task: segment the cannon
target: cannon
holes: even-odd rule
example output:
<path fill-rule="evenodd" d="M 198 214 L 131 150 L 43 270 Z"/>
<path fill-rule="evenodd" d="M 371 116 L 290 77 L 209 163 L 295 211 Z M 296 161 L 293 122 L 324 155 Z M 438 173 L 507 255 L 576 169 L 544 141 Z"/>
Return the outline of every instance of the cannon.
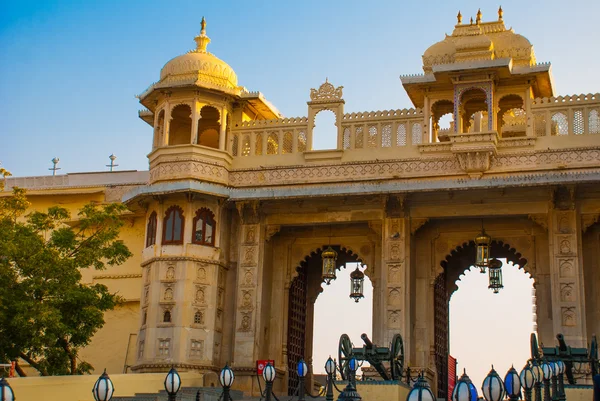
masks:
<path fill-rule="evenodd" d="M 563 334 L 557 334 L 558 346 L 554 347 L 539 347 L 536 334 L 532 333 L 530 338 L 531 358 L 537 360 L 543 358 L 551 362 L 561 360 L 565 363 L 565 374 L 570 385 L 577 384 L 573 373 L 574 367 L 584 364 L 589 364 L 592 377 L 598 374 L 600 370 L 600 365 L 598 357 L 598 344 L 596 336 L 593 335 L 589 350 L 585 348 L 572 348 L 566 344 Z"/>
<path fill-rule="evenodd" d="M 379 374 L 383 380 L 401 380 L 404 367 L 404 347 L 402 338 L 400 334 L 395 334 L 389 348 L 385 347 L 377 347 L 364 332 L 361 337 L 364 343 L 363 347 L 357 348 L 353 346 L 348 335 L 344 334 L 340 337 L 338 353 L 339 368 L 342 379 L 344 380 L 348 379 L 348 365 L 350 360 L 354 358 L 358 361 L 367 361 Z M 384 362 L 389 362 L 390 375 L 384 363 Z"/>

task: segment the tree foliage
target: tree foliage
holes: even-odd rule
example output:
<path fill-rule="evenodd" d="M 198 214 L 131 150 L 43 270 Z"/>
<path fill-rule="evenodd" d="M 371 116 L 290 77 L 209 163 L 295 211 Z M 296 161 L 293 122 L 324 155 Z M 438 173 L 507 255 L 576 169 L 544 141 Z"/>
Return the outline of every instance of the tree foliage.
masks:
<path fill-rule="evenodd" d="M 113 309 L 120 301 L 118 295 L 111 293 L 105 285 L 81 283 L 81 268 L 103 269 L 108 265 L 119 265 L 132 255 L 126 246 L 118 237 L 123 223 L 121 215 L 125 207 L 120 204 L 97 205 L 89 204 L 83 207 L 74 219 L 65 208 L 54 206 L 43 212 L 36 211 L 25 214 L 29 206 L 24 189 L 14 188 L 11 196 L 0 197 L 0 361 L 5 362 L 21 358 L 43 375 L 76 374 L 90 373 L 94 367 L 77 357 L 79 350 L 89 344 L 94 333 L 104 325 L 104 311 Z M 25 374 L 18 366 L 19 375 Z"/>

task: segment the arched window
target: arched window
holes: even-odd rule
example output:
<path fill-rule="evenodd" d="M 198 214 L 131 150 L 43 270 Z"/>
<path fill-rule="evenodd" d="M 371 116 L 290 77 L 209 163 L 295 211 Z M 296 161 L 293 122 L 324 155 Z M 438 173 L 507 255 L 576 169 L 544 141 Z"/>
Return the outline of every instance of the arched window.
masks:
<path fill-rule="evenodd" d="M 192 242 L 196 244 L 207 245 L 214 246 L 215 239 L 216 223 L 213 212 L 206 208 L 201 208 L 196 213 L 193 223 L 193 231 Z"/>
<path fill-rule="evenodd" d="M 155 211 L 153 211 L 150 216 L 148 220 L 147 226 L 147 230 L 146 247 L 148 247 L 155 244 L 156 242 L 157 219 L 157 215 Z"/>
<path fill-rule="evenodd" d="M 163 322 L 166 323 L 170 323 L 171 321 L 171 312 L 168 310 L 166 310 L 163 315 Z"/>
<path fill-rule="evenodd" d="M 163 239 L 162 243 L 165 245 L 174 244 L 183 244 L 183 235 L 184 225 L 183 210 L 178 206 L 172 206 L 166 211 L 164 219 L 163 235 Z"/>

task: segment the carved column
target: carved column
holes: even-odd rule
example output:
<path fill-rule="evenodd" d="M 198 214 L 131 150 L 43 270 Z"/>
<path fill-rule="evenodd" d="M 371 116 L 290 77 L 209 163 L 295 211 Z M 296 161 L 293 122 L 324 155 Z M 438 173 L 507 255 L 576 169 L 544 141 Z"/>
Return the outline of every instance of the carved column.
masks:
<path fill-rule="evenodd" d="M 191 127 L 191 131 L 190 144 L 198 144 L 198 122 L 201 117 L 200 114 L 200 106 L 201 106 L 197 100 L 194 100 L 191 105 L 192 107 L 192 113 L 191 117 L 192 121 Z"/>
<path fill-rule="evenodd" d="M 225 150 L 226 138 L 227 120 L 227 116 L 228 112 L 226 107 L 223 107 L 221 110 L 220 126 L 219 141 L 219 149 L 224 151 Z"/>
<path fill-rule="evenodd" d="M 236 298 L 235 337 L 233 351 L 233 366 L 246 368 L 254 366 L 257 356 L 257 346 L 260 340 L 258 325 L 260 318 L 259 314 L 261 301 L 262 275 L 262 251 L 264 244 L 264 234 L 259 221 L 258 210 L 258 203 L 254 202 L 250 203 L 241 202 L 236 205 L 242 221 L 240 232 L 241 239 L 238 251 L 237 294 Z"/>
<path fill-rule="evenodd" d="M 575 206 L 575 188 L 559 187 L 554 193 L 552 207 L 549 216 L 549 245 L 551 272 L 552 313 L 554 334 L 563 333 L 567 344 L 573 347 L 587 347 L 587 342 L 583 280 L 581 231 L 578 226 L 577 210 Z"/>
<path fill-rule="evenodd" d="M 162 146 L 168 146 L 169 142 L 170 133 L 171 111 L 171 107 L 169 103 L 168 102 L 165 104 L 164 111 L 165 109 L 164 126 L 162 140 Z"/>

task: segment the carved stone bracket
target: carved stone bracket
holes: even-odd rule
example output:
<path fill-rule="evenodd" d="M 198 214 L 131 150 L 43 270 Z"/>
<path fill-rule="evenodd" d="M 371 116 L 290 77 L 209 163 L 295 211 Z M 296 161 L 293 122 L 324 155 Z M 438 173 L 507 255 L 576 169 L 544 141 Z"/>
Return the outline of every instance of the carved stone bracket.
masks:
<path fill-rule="evenodd" d="M 402 217 L 404 211 L 405 195 L 387 195 L 385 198 L 385 209 L 386 217 Z"/>
<path fill-rule="evenodd" d="M 543 228 L 547 231 L 548 229 L 548 218 L 547 214 L 532 214 L 528 215 L 528 218 Z"/>
<path fill-rule="evenodd" d="M 244 224 L 256 224 L 260 221 L 259 211 L 260 201 L 243 201 L 241 202 L 236 202 L 236 208 L 243 223 Z"/>
<path fill-rule="evenodd" d="M 411 234 L 412 235 L 414 235 L 418 229 L 422 227 L 423 225 L 429 221 L 429 219 L 427 218 L 411 218 L 410 226 Z"/>
<path fill-rule="evenodd" d="M 486 171 L 490 169 L 492 158 L 497 154 L 498 134 L 494 131 L 486 132 L 466 134 L 459 134 L 451 135 L 450 139 L 452 143 L 451 150 L 455 155 L 460 166 L 471 178 L 480 178 Z"/>
<path fill-rule="evenodd" d="M 585 233 L 589 227 L 590 227 L 595 223 L 600 221 L 600 214 L 583 214 L 581 217 L 581 228 L 583 233 Z"/>
<path fill-rule="evenodd" d="M 555 209 L 564 210 L 575 210 L 575 185 L 570 185 L 568 186 L 559 186 L 552 192 L 551 196 L 551 200 L 553 205 Z"/>
<path fill-rule="evenodd" d="M 272 237 L 272 236 L 276 234 L 280 231 L 281 227 L 280 225 L 269 225 L 266 227 L 265 238 L 265 239 L 268 243 Z"/>

